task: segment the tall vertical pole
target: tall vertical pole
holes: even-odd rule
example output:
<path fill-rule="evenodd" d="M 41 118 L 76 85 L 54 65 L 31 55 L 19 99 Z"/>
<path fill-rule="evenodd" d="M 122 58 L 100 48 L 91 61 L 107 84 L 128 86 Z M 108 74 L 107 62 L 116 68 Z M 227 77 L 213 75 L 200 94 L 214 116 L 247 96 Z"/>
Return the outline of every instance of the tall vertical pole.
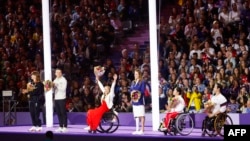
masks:
<path fill-rule="evenodd" d="M 50 33 L 49 10 L 49 0 L 42 0 L 42 6 L 43 32 L 43 42 L 44 60 L 44 80 L 52 80 L 51 61 L 51 46 Z M 52 94 L 52 90 L 45 92 L 45 98 L 46 116 L 46 126 L 48 127 L 52 127 L 53 125 L 53 105 Z"/>
<path fill-rule="evenodd" d="M 156 0 L 148 0 L 149 10 L 149 22 L 150 40 L 150 53 L 151 75 L 151 86 L 152 90 L 151 94 L 152 100 L 152 126 L 154 131 L 158 130 L 159 124 L 160 119 L 159 121 L 160 116 L 159 109 L 159 92 L 158 69 L 158 54 L 157 34 L 157 24 L 156 19 L 157 21 L 156 10 Z"/>

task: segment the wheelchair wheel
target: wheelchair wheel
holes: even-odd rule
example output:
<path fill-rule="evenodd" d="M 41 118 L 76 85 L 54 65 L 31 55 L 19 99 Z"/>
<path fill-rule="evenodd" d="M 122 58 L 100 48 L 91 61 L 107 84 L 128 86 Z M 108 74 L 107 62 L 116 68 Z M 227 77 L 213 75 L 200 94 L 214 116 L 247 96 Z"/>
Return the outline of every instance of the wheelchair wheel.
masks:
<path fill-rule="evenodd" d="M 214 128 L 218 135 L 219 134 L 220 136 L 224 136 L 224 125 L 232 125 L 233 123 L 233 122 L 230 116 L 224 113 L 220 114 L 215 118 L 214 124 Z"/>
<path fill-rule="evenodd" d="M 194 122 L 192 118 L 189 114 L 180 114 L 175 121 L 175 127 L 177 131 L 177 133 L 179 133 L 181 135 L 186 136 L 190 134 L 193 130 L 194 126 Z"/>
<path fill-rule="evenodd" d="M 100 121 L 99 128 L 97 130 L 102 133 L 112 133 L 116 131 L 118 129 L 119 125 L 119 119 L 117 115 L 113 112 L 108 112 L 107 114 L 106 112 L 102 118 L 101 123 Z"/>
<path fill-rule="evenodd" d="M 207 118 L 203 120 L 202 127 L 202 132 L 206 133 L 202 136 L 206 136 L 204 135 L 206 134 L 211 137 L 215 137 L 217 133 L 215 131 L 214 126 L 214 122 L 215 118 L 211 118 L 205 117 Z"/>

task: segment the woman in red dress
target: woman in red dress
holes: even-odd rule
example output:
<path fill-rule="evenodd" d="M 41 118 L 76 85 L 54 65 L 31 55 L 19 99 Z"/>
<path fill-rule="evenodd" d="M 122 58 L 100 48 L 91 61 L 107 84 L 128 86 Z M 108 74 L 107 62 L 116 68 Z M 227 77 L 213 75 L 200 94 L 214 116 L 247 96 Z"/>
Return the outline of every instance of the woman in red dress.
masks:
<path fill-rule="evenodd" d="M 112 108 L 113 104 L 113 99 L 115 95 L 114 90 L 116 84 L 117 76 L 115 73 L 113 76 L 113 81 L 111 87 L 107 85 L 105 86 L 101 83 L 99 79 L 100 78 L 97 74 L 96 76 L 96 80 L 100 88 L 103 93 L 102 97 L 101 98 L 101 106 L 97 108 L 88 110 L 87 115 L 87 124 L 89 126 L 84 129 L 89 131 L 89 133 L 96 133 L 96 130 L 99 125 L 101 119 L 104 113 L 109 111 Z"/>

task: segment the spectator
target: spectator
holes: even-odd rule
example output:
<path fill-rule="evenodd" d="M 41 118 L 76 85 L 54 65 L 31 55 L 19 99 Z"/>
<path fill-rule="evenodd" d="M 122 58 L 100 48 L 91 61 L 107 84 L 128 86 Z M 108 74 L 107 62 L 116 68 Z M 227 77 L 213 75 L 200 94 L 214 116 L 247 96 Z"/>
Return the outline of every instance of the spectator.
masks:
<path fill-rule="evenodd" d="M 228 104 L 227 111 L 227 112 L 232 113 L 237 113 L 239 108 L 239 103 L 237 103 L 236 98 L 236 96 L 232 95 L 230 98 L 230 100 Z"/>
<path fill-rule="evenodd" d="M 188 106 L 187 107 L 187 111 L 189 111 L 191 113 L 199 113 L 201 109 L 202 105 L 202 96 L 200 92 L 199 93 L 198 88 L 197 86 L 193 86 L 192 90 L 189 90 L 187 93 L 187 97 L 189 100 Z"/>

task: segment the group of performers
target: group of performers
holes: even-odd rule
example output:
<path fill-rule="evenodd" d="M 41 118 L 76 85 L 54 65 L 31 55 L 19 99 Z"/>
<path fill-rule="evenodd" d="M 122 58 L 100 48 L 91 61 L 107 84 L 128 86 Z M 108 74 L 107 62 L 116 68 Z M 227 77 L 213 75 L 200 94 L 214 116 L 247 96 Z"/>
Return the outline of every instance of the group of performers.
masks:
<path fill-rule="evenodd" d="M 46 84 L 43 83 L 40 78 L 40 73 L 37 71 L 33 71 L 31 74 L 31 81 L 27 83 L 27 88 L 22 91 L 23 94 L 29 94 L 29 109 L 32 121 L 32 126 L 29 131 L 42 131 L 42 124 L 40 118 L 40 109 L 44 104 L 45 100 L 44 96 L 45 92 L 51 89 L 53 90 L 54 98 L 54 104 L 56 112 L 58 117 L 59 123 L 59 127 L 56 132 L 67 132 L 67 112 L 65 107 L 66 103 L 66 95 L 67 81 L 65 77 L 63 76 L 62 69 L 58 68 L 55 71 L 56 78 L 52 82 L 46 82 Z M 101 106 L 97 108 L 88 110 L 87 115 L 87 119 L 86 119 L 88 127 L 84 128 L 90 132 L 88 133 L 96 133 L 96 130 L 104 113 L 110 110 L 113 106 L 113 100 L 115 96 L 115 87 L 118 76 L 115 73 L 113 76 L 113 81 L 111 85 L 107 84 L 103 85 L 99 78 L 103 75 L 104 70 L 100 69 L 99 72 L 95 73 L 97 83 L 103 93 L 101 100 Z M 132 82 L 131 89 L 131 93 L 133 108 L 133 112 L 136 122 L 136 130 L 133 134 L 144 134 L 145 114 L 145 106 L 144 95 L 146 87 L 146 82 L 142 78 L 142 74 L 139 69 L 134 71 L 134 76 L 135 80 Z M 141 129 L 139 129 L 139 125 L 141 125 Z M 52 85 L 48 87 L 47 85 Z M 47 83 L 52 83 L 48 84 Z"/>
<path fill-rule="evenodd" d="M 56 112 L 58 117 L 59 123 L 59 128 L 55 131 L 58 132 L 66 132 L 67 130 L 67 112 L 65 107 L 66 103 L 66 95 L 67 81 L 65 77 L 63 76 L 62 69 L 58 67 L 55 71 L 55 75 L 56 77 L 51 84 L 50 88 L 47 87 L 47 84 L 45 84 L 41 81 L 40 77 L 40 73 L 37 71 L 33 71 L 31 74 L 31 81 L 27 83 L 27 89 L 23 89 L 22 93 L 29 96 L 29 110 L 31 117 L 32 123 L 32 127 L 28 130 L 31 131 L 41 131 L 42 129 L 42 124 L 40 119 L 40 115 L 41 107 L 44 106 L 45 98 L 45 91 L 48 90 L 53 89 L 54 97 L 54 104 Z"/>
<path fill-rule="evenodd" d="M 95 73 L 96 77 L 96 81 L 98 84 L 103 94 L 101 98 L 101 106 L 97 108 L 89 110 L 87 113 L 87 124 L 88 126 L 83 129 L 88 130 L 89 133 L 96 133 L 96 130 L 104 113 L 108 111 L 112 108 L 113 104 L 113 99 L 115 95 L 114 90 L 118 76 L 115 73 L 113 76 L 113 81 L 111 86 L 107 85 L 103 85 L 100 80 L 100 73 Z M 136 130 L 131 134 L 144 134 L 145 116 L 145 106 L 144 95 L 146 87 L 146 82 L 142 79 L 142 75 L 141 71 L 138 69 L 134 71 L 134 80 L 131 85 L 130 89 L 133 108 L 133 113 L 136 123 Z M 141 125 L 141 129 L 140 130 L 139 125 Z"/>
<path fill-rule="evenodd" d="M 212 121 L 218 114 L 226 112 L 227 99 L 223 95 L 221 92 L 222 88 L 223 88 L 221 84 L 220 83 L 216 83 L 213 89 L 213 95 L 210 100 L 209 100 L 205 103 L 204 104 L 206 116 L 203 122 Z M 181 94 L 181 88 L 176 87 L 174 90 L 173 94 L 174 96 L 171 101 L 168 105 L 168 107 L 166 115 L 160 126 L 159 131 L 162 131 L 171 132 L 171 128 L 169 124 L 172 119 L 176 118 L 178 114 L 183 113 L 185 109 L 185 103 L 183 98 Z M 203 128 L 202 130 L 202 136 L 206 135 L 205 134 L 205 130 Z"/>
<path fill-rule="evenodd" d="M 42 124 L 40 118 L 40 109 L 44 102 L 45 101 L 44 96 L 45 91 L 49 90 L 47 84 L 42 83 L 40 78 L 40 74 L 37 70 L 31 73 L 31 81 L 27 85 L 27 89 L 22 90 L 24 94 L 29 94 L 29 109 L 32 121 L 32 126 L 28 131 L 42 131 Z M 112 84 L 107 84 L 103 85 L 100 79 L 102 76 L 99 72 L 95 73 L 96 81 L 101 90 L 103 94 L 101 97 L 101 105 L 97 108 L 88 110 L 87 115 L 87 126 L 85 129 L 90 133 L 95 133 L 99 125 L 101 119 L 104 113 L 108 112 L 113 106 L 113 100 L 115 96 L 115 87 L 118 76 L 114 73 Z M 134 79 L 131 84 L 130 89 L 133 110 L 133 114 L 135 121 L 135 131 L 131 133 L 140 135 L 144 134 L 145 116 L 145 101 L 144 99 L 147 82 L 142 79 L 142 72 L 137 68 L 134 72 Z M 54 97 L 54 104 L 56 112 L 58 117 L 59 123 L 59 127 L 56 132 L 67 132 L 67 112 L 65 107 L 66 103 L 66 95 L 67 81 L 63 74 L 61 69 L 57 68 L 55 71 L 56 78 L 51 83 L 51 89 L 53 89 Z M 185 102 L 182 96 L 181 88 L 175 87 L 173 93 L 174 96 L 171 101 L 168 105 L 167 112 L 163 122 L 160 130 L 171 131 L 169 124 L 171 119 L 175 118 L 179 114 L 184 112 L 185 108 Z M 217 115 L 226 111 L 226 106 L 227 100 L 221 93 L 222 88 L 221 84 L 215 84 L 213 91 L 214 95 L 208 102 L 204 104 L 206 111 L 207 115 L 206 119 L 215 117 Z"/>

